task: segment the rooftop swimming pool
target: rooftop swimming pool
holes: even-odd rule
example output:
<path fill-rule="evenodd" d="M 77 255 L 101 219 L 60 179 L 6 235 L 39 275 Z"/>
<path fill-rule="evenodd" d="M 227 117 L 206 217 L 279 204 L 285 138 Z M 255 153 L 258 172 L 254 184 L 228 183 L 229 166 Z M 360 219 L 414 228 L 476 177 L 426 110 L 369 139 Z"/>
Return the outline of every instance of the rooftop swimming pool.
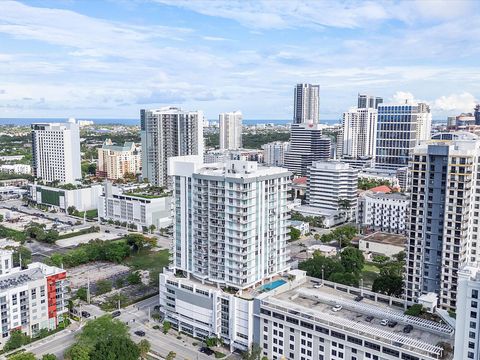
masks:
<path fill-rule="evenodd" d="M 260 292 L 269 291 L 274 289 L 286 283 L 286 281 L 282 279 L 279 279 L 272 282 L 266 284 L 260 287 Z"/>

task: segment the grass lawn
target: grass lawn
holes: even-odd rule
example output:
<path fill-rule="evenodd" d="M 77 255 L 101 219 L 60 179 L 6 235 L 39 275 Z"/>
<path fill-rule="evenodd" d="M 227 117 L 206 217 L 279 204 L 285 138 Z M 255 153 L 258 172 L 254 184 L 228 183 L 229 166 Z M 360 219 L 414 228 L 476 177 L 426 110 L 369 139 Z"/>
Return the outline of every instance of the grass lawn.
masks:
<path fill-rule="evenodd" d="M 96 209 L 92 209 L 94 210 L 88 210 L 85 212 L 78 212 L 78 211 L 74 214 L 72 215 L 82 218 L 84 217 L 84 213 L 86 213 L 85 217 L 88 219 L 94 219 L 98 217 L 98 210 Z"/>
<path fill-rule="evenodd" d="M 364 287 L 368 287 L 371 288 L 375 279 L 378 277 L 379 273 L 379 268 L 375 265 L 371 263 L 366 263 L 363 268 L 362 271 L 362 275 L 364 283 Z"/>
<path fill-rule="evenodd" d="M 124 264 L 131 267 L 135 270 L 150 270 L 150 280 L 155 281 L 155 285 L 158 286 L 158 275 L 163 269 L 163 268 L 169 264 L 169 252 L 166 248 L 165 250 L 155 251 L 146 250 L 142 250 L 126 259 Z"/>

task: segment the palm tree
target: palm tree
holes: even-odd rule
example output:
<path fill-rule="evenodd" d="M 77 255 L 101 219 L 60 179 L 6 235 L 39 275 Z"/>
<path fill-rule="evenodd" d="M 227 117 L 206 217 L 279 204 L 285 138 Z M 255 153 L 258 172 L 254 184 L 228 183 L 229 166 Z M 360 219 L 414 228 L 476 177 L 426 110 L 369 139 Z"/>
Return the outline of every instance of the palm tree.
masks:
<path fill-rule="evenodd" d="M 338 205 L 340 209 L 344 212 L 345 216 L 345 220 L 347 223 L 350 219 L 350 210 L 352 205 L 349 199 L 339 199 L 338 201 Z"/>

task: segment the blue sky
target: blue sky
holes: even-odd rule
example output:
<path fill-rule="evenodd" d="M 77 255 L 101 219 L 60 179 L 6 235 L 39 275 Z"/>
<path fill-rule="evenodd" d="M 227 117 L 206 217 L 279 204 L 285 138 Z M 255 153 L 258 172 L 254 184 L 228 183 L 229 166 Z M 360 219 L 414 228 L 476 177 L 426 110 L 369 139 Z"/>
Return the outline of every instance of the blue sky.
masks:
<path fill-rule="evenodd" d="M 0 117 L 71 117 L 137 118 L 141 108 L 177 105 L 190 110 L 202 109 L 211 120 L 220 112 L 240 109 L 246 119 L 292 119 L 293 87 L 298 82 L 316 83 L 321 85 L 321 119 L 336 119 L 356 103 L 356 94 L 362 92 L 383 96 L 389 103 L 407 99 L 427 101 L 431 105 L 434 119 L 471 110 L 480 99 L 480 2 L 459 0 L 385 1 L 285 1 L 262 0 L 252 1 L 190 0 L 41 0 L 15 1 L 1 0 L 0 5 Z"/>

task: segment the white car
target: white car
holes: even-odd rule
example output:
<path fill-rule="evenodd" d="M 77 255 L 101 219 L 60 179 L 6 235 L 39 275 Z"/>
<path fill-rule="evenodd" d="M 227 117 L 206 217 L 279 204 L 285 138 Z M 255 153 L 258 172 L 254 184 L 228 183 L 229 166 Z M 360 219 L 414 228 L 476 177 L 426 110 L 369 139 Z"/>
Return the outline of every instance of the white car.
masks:
<path fill-rule="evenodd" d="M 342 306 L 340 305 L 335 305 L 332 309 L 332 311 L 337 312 L 341 310 L 342 308 Z"/>
<path fill-rule="evenodd" d="M 322 287 L 324 285 L 322 284 L 315 284 L 313 287 L 317 289 Z"/>
<path fill-rule="evenodd" d="M 389 320 L 385 319 L 384 319 L 379 323 L 383 326 L 387 326 L 389 322 Z"/>

